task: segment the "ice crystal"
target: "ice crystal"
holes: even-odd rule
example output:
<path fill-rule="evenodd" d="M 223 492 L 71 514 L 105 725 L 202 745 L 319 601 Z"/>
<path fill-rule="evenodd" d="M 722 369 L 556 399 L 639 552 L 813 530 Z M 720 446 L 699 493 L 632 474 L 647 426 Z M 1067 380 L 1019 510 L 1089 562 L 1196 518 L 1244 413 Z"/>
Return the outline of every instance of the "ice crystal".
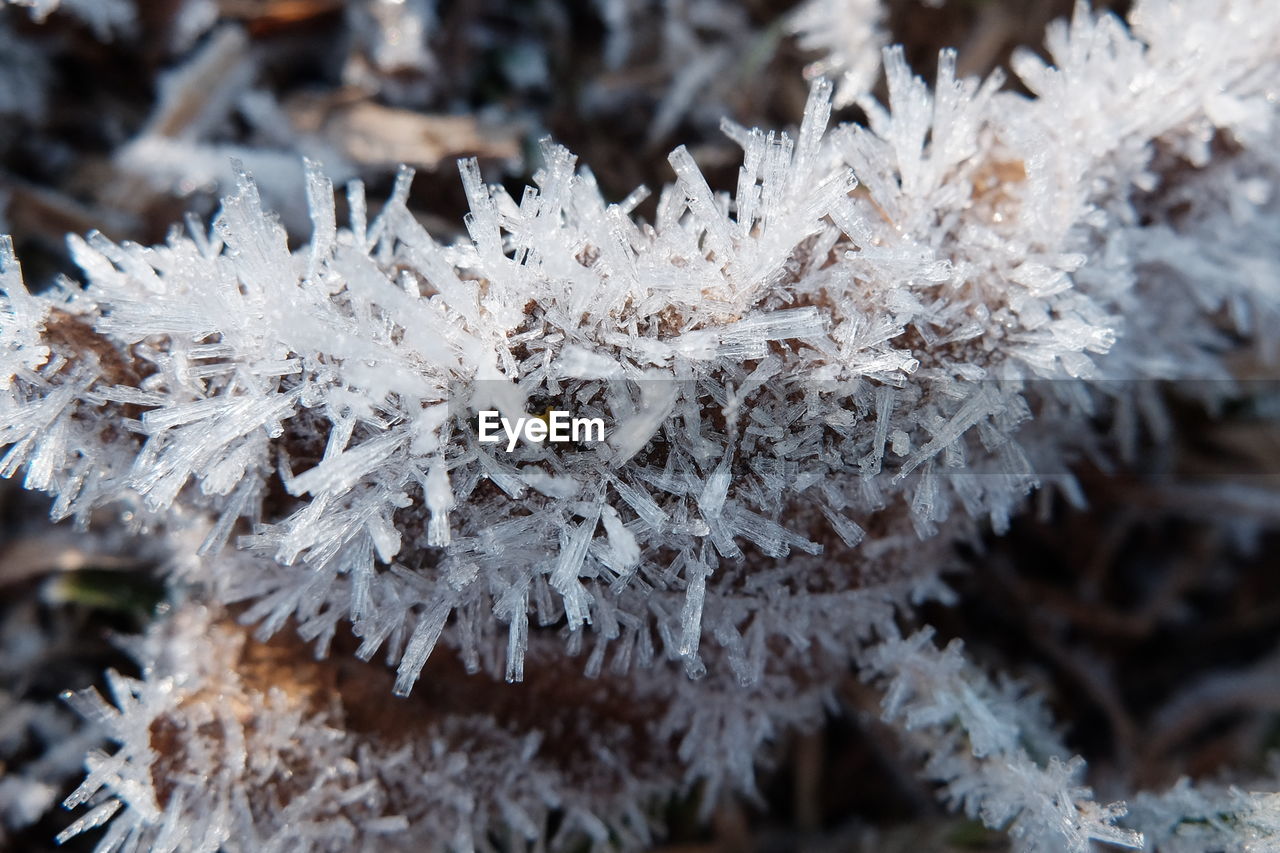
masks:
<path fill-rule="evenodd" d="M 657 804 L 682 783 L 679 766 L 666 757 L 677 751 L 701 760 L 754 738 L 776 723 L 800 721 L 809 711 L 792 709 L 793 683 L 779 679 L 751 705 L 740 703 L 732 683 L 697 689 L 655 677 L 588 679 L 567 670 L 537 685 L 512 686 L 463 673 L 457 666 L 434 669 L 431 687 L 389 714 L 384 699 L 389 680 L 385 671 L 335 659 L 315 662 L 297 639 L 277 639 L 264 646 L 249 641 L 242 628 L 215 611 L 189 605 L 159 623 L 136 649 L 145 674 L 142 680 L 109 674 L 110 703 L 94 689 L 70 695 L 67 699 L 118 745 L 113 753 L 91 753 L 88 777 L 68 802 L 92 807 L 64 832 L 64 839 L 110 820 L 99 849 L 252 850 L 496 850 L 538 845 L 534 849 L 631 849 L 655 837 Z M 540 638 L 533 646 L 545 665 L 562 671 L 559 652 Z M 801 692 L 800 709 L 814 706 Z M 750 775 L 750 761 L 738 771 Z"/>
<path fill-rule="evenodd" d="M 1137 2 L 1131 26 L 1083 7 L 1048 33 L 1049 62 L 1022 53 L 1012 66 L 1033 97 L 1005 91 L 1002 78 L 960 79 L 946 50 L 933 88 L 911 73 L 898 47 L 883 52 L 888 103 L 860 94 L 868 125 L 829 126 L 834 86 L 816 80 L 795 135 L 724 125 L 744 151 L 735 194 L 713 193 L 689 150 L 677 148 L 651 224 L 633 215 L 646 190 L 611 203 L 568 150 L 546 141 L 532 186 L 518 200 L 463 161 L 467 237 L 442 246 L 408 210 L 410 169 L 372 220 L 359 182 L 347 185 L 349 222 L 337 222 L 333 186 L 317 164 L 305 167 L 312 241 L 294 249 L 243 170 L 210 229 L 195 222 L 150 249 L 93 235 L 69 239 L 87 285 L 29 295 L 8 246 L 2 246 L 0 471 L 55 496 L 54 515 L 85 520 L 99 506 L 128 506 L 136 525 L 174 538 L 173 573 L 219 603 L 239 603 L 264 640 L 290 622 L 322 652 L 351 625 L 363 660 L 382 651 L 397 669 L 392 690 L 403 697 L 442 653 L 472 673 L 521 681 L 561 642 L 591 680 L 609 672 L 627 697 L 679 694 L 653 737 L 679 742 L 680 777 L 750 792 L 755 758 L 777 725 L 816 720 L 829 681 L 854 659 L 887 686 L 886 714 L 920 737 L 928 771 L 967 812 L 1010 831 L 1024 849 L 1086 850 L 1090 839 L 1137 845 L 1137 836 L 1112 824 L 1123 808 L 1095 805 L 1059 746 L 1037 757 L 1022 744 L 1039 719 L 926 636 L 895 640 L 894 613 L 939 596 L 950 543 L 988 523 L 1000 532 L 1034 489 L 1049 484 L 1072 494 L 1071 464 L 1128 452 L 1140 420 L 1158 429 L 1160 408 L 1149 379 L 1230 379 L 1226 353 L 1276 345 L 1274 149 L 1280 31 L 1264 0 L 1201 3 Z M 284 751 L 323 740 L 325 717 L 286 716 L 262 690 L 244 712 L 290 723 L 279 744 L 244 749 L 283 762 L 258 769 L 245 757 L 213 767 L 201 722 L 218 727 L 223 746 L 249 738 L 235 712 L 200 702 L 200 676 L 191 685 L 117 680 L 116 709 L 81 700 L 123 746 L 92 762 L 84 793 L 111 792 L 75 829 L 112 820 L 107 837 L 193 845 L 284 838 L 246 803 L 286 763 Z M 610 424 L 600 445 L 483 444 L 473 426 L 479 410 L 535 417 L 551 402 Z M 180 708 L 195 695 L 183 779 L 208 777 L 219 792 L 196 810 L 193 791 L 152 787 L 156 716 Z M 333 806 L 365 790 L 336 752 L 285 816 L 335 838 Z M 529 807 L 471 812 L 457 805 L 464 849 L 489 822 L 527 827 Z M 191 648 L 163 673 L 234 678 Z M 365 840 L 403 817 L 393 810 L 342 832 Z M 603 816 L 582 817 L 577 829 L 603 844 Z M 766 699 L 794 693 L 791 710 Z"/>
<path fill-rule="evenodd" d="M 1111 825 L 1126 812 L 1123 804 L 1099 805 L 1091 801 L 1091 791 L 1077 783 L 1084 764 L 1079 757 L 1063 760 L 1063 749 L 1045 723 L 1042 709 L 1012 684 L 995 687 L 965 659 L 958 640 L 939 651 L 932 643 L 932 632 L 927 630 L 907 639 L 891 636 L 867 657 L 868 676 L 888 679 L 884 700 L 885 719 L 901 722 L 918 749 L 926 753 L 925 774 L 944 784 L 945 797 L 991 826 L 1005 826 L 1023 850 L 1060 850 L 1088 853 L 1091 839 L 1128 847 L 1142 847 L 1141 833 Z"/>
<path fill-rule="evenodd" d="M 845 106 L 871 89 L 880 70 L 879 55 L 889 39 L 880 24 L 885 13 L 880 0 L 808 0 L 793 14 L 790 24 L 802 49 L 821 52 L 823 57 L 806 67 L 806 74 L 815 77 L 828 77 L 837 79 L 835 101 L 837 106 Z"/>
<path fill-rule="evenodd" d="M 1264 853 L 1280 848 L 1280 801 L 1275 791 L 1279 788 L 1274 767 L 1269 777 L 1259 781 L 1260 790 L 1214 782 L 1195 784 L 1185 777 L 1168 790 L 1160 793 L 1144 793 L 1136 797 L 1128 823 L 1141 828 L 1151 848 L 1180 853 L 1212 849 L 1232 853 Z"/>

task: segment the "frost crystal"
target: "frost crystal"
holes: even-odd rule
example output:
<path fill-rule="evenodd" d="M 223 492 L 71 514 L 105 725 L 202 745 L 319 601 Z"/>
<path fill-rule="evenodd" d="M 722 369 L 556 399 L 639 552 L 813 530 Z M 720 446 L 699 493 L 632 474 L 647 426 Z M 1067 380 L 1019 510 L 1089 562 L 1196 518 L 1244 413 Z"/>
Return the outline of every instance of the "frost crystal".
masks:
<path fill-rule="evenodd" d="M 780 725 L 815 721 L 830 681 L 856 660 L 887 689 L 886 714 L 920 739 L 929 772 L 954 802 L 1031 849 L 1086 850 L 1091 839 L 1138 846 L 1139 837 L 1112 824 L 1123 808 L 1095 805 L 1059 746 L 1034 755 L 1022 741 L 1045 728 L 1034 714 L 924 635 L 897 640 L 894 615 L 941 591 L 950 544 L 988 523 L 1000 532 L 1031 491 L 1048 483 L 1070 492 L 1073 462 L 1125 453 L 1141 419 L 1159 425 L 1148 379 L 1229 379 L 1227 352 L 1274 348 L 1280 297 L 1274 285 L 1276 75 L 1280 74 L 1280 22 L 1262 0 L 1200 4 L 1145 0 L 1132 11 L 1132 27 L 1083 7 L 1048 33 L 1049 64 L 1026 53 L 1013 66 L 1034 98 L 1003 91 L 1001 78 L 957 80 L 953 52 L 943 52 L 933 88 L 911 74 L 898 47 L 883 52 L 889 103 L 858 93 L 869 124 L 828 127 L 834 86 L 816 80 L 796 135 L 725 126 L 744 151 L 735 194 L 714 194 L 688 149 L 676 148 L 652 224 L 632 215 L 640 195 L 611 204 L 570 152 L 547 141 L 533 186 L 517 200 L 463 161 L 467 238 L 440 245 L 407 209 L 410 169 L 372 220 L 359 183 L 349 185 L 350 222 L 338 226 L 332 186 L 317 164 L 305 166 L 313 239 L 295 250 L 243 170 L 209 230 L 194 224 L 150 249 L 93 235 L 69 240 L 87 286 L 29 295 L 7 244 L 1 245 L 0 471 L 55 496 L 54 515 L 86 521 L 101 506 L 129 507 L 135 523 L 175 541 L 174 574 L 217 603 L 237 603 L 264 640 L 290 622 L 322 653 L 351 626 L 361 659 L 385 652 L 398 696 L 430 688 L 431 665 L 443 655 L 477 676 L 533 681 L 562 645 L 590 680 L 613 679 L 628 702 L 676 693 L 667 713 L 639 725 L 645 737 L 677 744 L 683 779 L 750 792 L 757 750 Z M 286 820 L 362 844 L 409 823 L 386 780 L 363 787 L 396 752 L 361 754 L 327 738 L 325 709 L 289 710 L 271 689 L 248 690 L 190 641 L 177 646 L 189 657 L 138 683 L 117 679 L 116 709 L 84 696 L 78 703 L 122 744 L 117 754 L 93 758 L 80 800 L 109 792 L 69 833 L 111 820 L 108 839 L 196 847 L 252 838 L 283 845 Z M 497 823 L 536 839 L 536 808 L 522 800 L 475 805 L 445 733 L 444 747 L 403 760 L 442 776 L 461 849 Z M 550 404 L 609 424 L 603 444 L 480 443 L 474 422 L 482 409 L 510 418 L 540 416 Z M 283 773 L 297 748 L 321 755 L 279 822 L 255 812 L 252 793 Z M 179 785 L 162 796 L 149 780 L 162 760 L 179 761 L 175 779 L 208 778 L 212 799 Z M 603 845 L 617 815 L 569 810 L 574 830 Z M 178 728 L 182 756 L 154 754 L 160 719 Z M 503 779 L 490 789 L 533 797 L 535 782 Z M 869 82 L 861 54 L 840 96 Z M 242 695 L 243 705 L 210 703 L 215 688 Z M 326 808 L 361 802 L 361 823 Z M 284 728 L 249 732 L 245 719 L 259 716 Z"/>
<path fill-rule="evenodd" d="M 880 26 L 885 12 L 879 0 L 808 0 L 793 14 L 790 24 L 802 49 L 822 52 L 824 56 L 806 68 L 806 74 L 812 77 L 831 77 L 837 79 L 836 106 L 846 106 L 859 96 L 871 90 L 880 69 L 879 56 L 888 36 Z"/>

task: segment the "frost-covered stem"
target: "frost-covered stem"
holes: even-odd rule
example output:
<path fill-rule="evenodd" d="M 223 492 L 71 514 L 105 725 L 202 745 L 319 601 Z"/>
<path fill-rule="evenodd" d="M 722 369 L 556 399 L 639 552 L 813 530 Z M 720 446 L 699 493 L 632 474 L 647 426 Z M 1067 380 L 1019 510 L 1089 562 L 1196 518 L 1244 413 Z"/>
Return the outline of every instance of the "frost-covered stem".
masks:
<path fill-rule="evenodd" d="M 1091 839 L 1137 849 L 1144 844 L 1140 833 L 1113 825 L 1125 812 L 1124 803 L 1096 804 L 1090 789 L 1079 784 L 1085 762 L 1078 756 L 1063 761 L 1063 749 L 1045 723 L 1043 709 L 1015 683 L 996 686 L 965 656 L 957 639 L 941 650 L 933 643 L 933 630 L 925 628 L 909 637 L 890 636 L 864 656 L 863 677 L 884 685 L 883 719 L 901 725 L 909 746 L 925 755 L 924 775 L 942 784 L 946 800 L 993 828 L 1007 829 L 1021 850 L 1066 850 L 1072 853 L 1089 853 Z"/>

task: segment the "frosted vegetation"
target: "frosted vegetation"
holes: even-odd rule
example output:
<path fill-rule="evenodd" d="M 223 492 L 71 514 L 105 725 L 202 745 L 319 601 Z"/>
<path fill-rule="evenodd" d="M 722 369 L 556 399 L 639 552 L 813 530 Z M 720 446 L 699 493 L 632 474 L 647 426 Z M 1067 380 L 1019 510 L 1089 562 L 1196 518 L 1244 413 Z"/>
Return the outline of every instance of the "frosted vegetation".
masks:
<path fill-rule="evenodd" d="M 734 194 L 713 194 L 689 150 L 675 148 L 652 222 L 634 216 L 648 190 L 610 201 L 570 151 L 546 141 L 534 185 L 515 199 L 465 160 L 466 238 L 440 244 L 407 209 L 412 170 L 403 169 L 386 203 L 369 205 L 359 181 L 344 186 L 348 221 L 337 221 L 334 187 L 319 163 L 304 169 L 312 239 L 294 248 L 244 171 L 211 225 L 192 220 L 153 248 L 73 234 L 68 245 L 84 279 L 31 294 L 8 242 L 0 243 L 0 472 L 53 497 L 53 517 L 85 525 L 105 507 L 131 528 L 167 539 L 175 608 L 138 647 L 144 678 L 113 677 L 110 704 L 89 692 L 72 699 L 118 746 L 89 758 L 87 779 L 69 803 L 88 807 L 67 835 L 106 824 L 100 850 L 421 850 L 424 839 L 462 850 L 514 844 L 634 849 L 661 833 L 646 805 L 665 792 L 702 784 L 708 809 L 721 791 L 751 795 L 761 749 L 783 729 L 816 724 L 851 664 L 883 692 L 883 708 L 950 805 L 1009 833 L 1018 850 L 1087 851 L 1095 841 L 1167 849 L 1273 849 L 1280 826 L 1273 796 L 1186 786 L 1112 805 L 1095 800 L 1035 696 L 904 624 L 920 601 L 947 601 L 951 543 L 1006 526 L 1038 489 L 1080 497 L 1070 469 L 1082 460 L 1130 460 L 1140 434 L 1165 428 L 1157 380 L 1204 380 L 1224 394 L 1240 354 L 1273 355 L 1278 325 L 1276 155 L 1280 19 L 1269 0 L 1140 0 L 1125 23 L 1082 6 L 1047 33 L 1048 61 L 1027 50 L 1011 62 L 1029 97 L 993 77 L 959 80 L 949 51 L 931 85 L 914 76 L 897 47 L 883 51 L 888 103 L 871 99 L 878 8 L 854 3 L 820 72 L 839 76 L 839 98 L 865 110 L 867 126 L 830 123 L 835 85 L 817 76 L 795 134 L 723 125 L 743 153 Z M 549 402 L 609 425 L 603 444 L 480 443 L 475 413 L 538 414 Z M 428 689 L 432 715 L 404 728 L 353 727 L 320 673 L 357 667 L 387 699 Z M 545 703 L 544 719 L 503 718 L 504 700 L 464 710 L 447 693 L 468 678 Z M 815 40 L 832 3 L 818 3 L 795 26 Z M 288 645 L 296 633 L 324 663 Z"/>

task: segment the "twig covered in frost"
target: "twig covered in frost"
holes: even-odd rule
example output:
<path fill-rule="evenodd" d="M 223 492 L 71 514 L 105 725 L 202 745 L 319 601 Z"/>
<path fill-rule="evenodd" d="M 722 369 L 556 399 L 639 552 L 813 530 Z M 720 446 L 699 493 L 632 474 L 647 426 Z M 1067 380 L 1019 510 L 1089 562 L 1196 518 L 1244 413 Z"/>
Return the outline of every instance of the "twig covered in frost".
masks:
<path fill-rule="evenodd" d="M 218 601 L 240 602 L 265 639 L 290 621 L 323 652 L 349 621 L 365 660 L 382 650 L 398 669 L 393 692 L 407 695 L 440 644 L 475 671 L 522 680 L 534 644 L 586 652 L 585 675 L 669 679 L 692 697 L 735 681 L 746 694 L 781 684 L 813 686 L 791 714 L 812 721 L 831 675 L 867 653 L 863 645 L 912 599 L 937 595 L 948 544 L 989 522 L 998 532 L 1042 481 L 1071 490 L 1070 464 L 1126 448 L 1140 413 L 1159 423 L 1151 379 L 1229 379 L 1225 352 L 1273 340 L 1280 295 L 1258 273 L 1277 269 L 1273 251 L 1246 242 L 1274 228 L 1280 201 L 1265 192 L 1280 168 L 1265 131 L 1277 120 L 1271 81 L 1280 73 L 1280 21 L 1257 0 L 1198 5 L 1146 0 L 1133 10 L 1134 29 L 1084 8 L 1049 33 L 1053 67 L 1025 54 L 1014 65 L 1035 98 L 1002 91 L 1001 78 L 956 80 L 953 53 L 943 52 L 935 88 L 912 76 L 899 49 L 885 51 L 889 104 L 860 99 L 870 124 L 829 129 L 832 85 L 815 82 L 796 136 L 725 126 L 744 151 L 736 194 L 715 194 L 683 146 L 670 155 L 677 182 L 661 191 L 652 224 L 633 217 L 643 191 L 611 204 L 568 151 L 547 142 L 532 187 L 517 201 L 464 161 L 468 238 L 441 246 L 408 211 L 409 171 L 371 222 L 360 183 L 348 186 L 350 223 L 339 227 L 329 180 L 307 167 L 313 241 L 293 252 L 245 173 L 209 231 L 195 223 L 154 248 L 72 237 L 87 288 L 28 295 L 10 253 L 0 249 L 5 335 L 0 404 L 0 471 L 56 496 L 54 515 L 82 518 L 101 505 L 128 506 L 135 524 L 175 536 L 175 572 Z M 1087 803 L 1073 763 L 1040 765 L 1014 744 L 1017 704 L 974 699 L 961 726 L 974 749 L 938 744 L 932 769 L 968 808 L 1012 829 L 1022 846 L 1135 841 L 1108 823 L 1119 811 Z M 570 448 L 524 442 L 510 452 L 478 441 L 472 419 L 482 409 L 533 417 L 550 399 L 611 424 L 609 441 Z M 680 757 L 691 776 L 748 790 L 756 749 L 770 737 L 772 717 L 724 728 L 740 748 L 706 753 L 697 715 L 670 718 L 686 732 Z M 1223 232 L 1252 254 L 1225 276 L 1216 265 L 1166 261 L 1211 256 Z M 915 650 L 949 678 L 937 701 L 968 691 L 949 658 Z M 1203 181 L 1248 189 L 1241 195 L 1193 191 Z"/>
<path fill-rule="evenodd" d="M 891 636 L 865 656 L 864 677 L 885 681 L 884 716 L 887 721 L 900 723 L 911 746 L 925 754 L 924 774 L 944 784 L 945 797 L 991 827 L 1006 828 L 1024 850 L 1061 850 L 1088 853 L 1092 839 L 1132 848 L 1143 846 L 1141 833 L 1112 825 L 1126 811 L 1123 804 L 1098 805 L 1091 800 L 1091 791 L 1078 783 L 1085 764 L 1078 756 L 1064 761 L 1062 748 L 1046 724 L 1044 709 L 1012 682 L 996 687 L 963 656 L 961 643 L 955 640 L 939 651 L 927 629 L 907 638 Z"/>
<path fill-rule="evenodd" d="M 1134 798 L 1132 810 L 1125 823 L 1141 830 L 1145 836 L 1148 850 L 1158 850 L 1170 853 L 1197 853 L 1204 850 L 1219 850 L 1225 853 L 1272 853 L 1280 848 L 1280 794 L 1267 792 L 1280 789 L 1273 766 L 1270 777 L 1247 787 L 1263 789 L 1250 791 L 1246 787 L 1213 782 L 1194 783 L 1184 777 L 1166 792 L 1142 793 Z"/>
<path fill-rule="evenodd" d="M 744 705 L 729 683 L 697 692 L 661 677 L 586 679 L 556 661 L 558 649 L 535 637 L 534 653 L 555 675 L 519 688 L 433 662 L 431 686 L 401 707 L 386 707 L 389 673 L 339 657 L 316 662 L 297 638 L 280 637 L 265 645 L 250 642 L 243 628 L 216 611 L 188 605 L 161 621 L 137 647 L 143 679 L 110 674 L 111 702 L 89 689 L 68 698 L 117 745 L 113 753 L 92 753 L 89 776 L 67 803 L 93 807 L 63 833 L 67 838 L 111 820 L 98 849 L 150 849 L 258 851 L 582 849 L 584 841 L 594 850 L 632 850 L 653 840 L 663 799 L 687 784 L 675 755 L 732 754 L 749 777 L 753 756 L 741 747 L 781 722 L 800 722 L 794 708 L 814 705 L 786 679 Z"/>

